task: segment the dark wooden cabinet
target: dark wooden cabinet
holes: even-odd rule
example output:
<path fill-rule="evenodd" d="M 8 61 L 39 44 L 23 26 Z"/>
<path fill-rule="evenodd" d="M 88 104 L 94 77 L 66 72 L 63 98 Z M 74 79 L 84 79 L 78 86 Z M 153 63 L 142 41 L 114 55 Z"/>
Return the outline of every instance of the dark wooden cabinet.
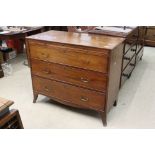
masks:
<path fill-rule="evenodd" d="M 133 29 L 130 34 L 126 36 L 126 39 L 124 43 L 124 47 L 122 63 L 122 71 L 120 87 L 124 84 L 127 79 L 129 79 L 133 71 L 140 60 L 142 60 L 143 53 L 144 47 L 144 40 L 146 31 L 146 27 L 137 27 Z"/>
<path fill-rule="evenodd" d="M 155 26 L 148 26 L 146 32 L 145 41 L 145 45 L 150 46 L 155 46 Z"/>
<path fill-rule="evenodd" d="M 104 125 L 106 125 L 106 118 L 107 114 L 113 105 L 116 104 L 119 87 L 120 78 L 122 62 L 122 55 L 124 38 L 119 38 L 108 36 L 104 36 L 87 34 L 83 34 L 68 32 L 52 31 L 48 31 L 43 33 L 28 37 L 26 38 L 27 43 L 28 55 L 30 62 L 32 80 L 34 97 L 34 103 L 40 93 L 41 94 L 47 96 L 61 103 L 75 107 L 94 110 L 98 112 L 101 116 Z"/>
<path fill-rule="evenodd" d="M 120 79 L 121 77 L 120 83 L 120 87 L 122 87 L 126 80 L 129 79 L 134 69 L 140 60 L 142 59 L 144 46 L 144 39 L 146 32 L 146 27 L 131 27 L 125 26 L 127 27 L 120 26 L 117 26 L 113 27 L 99 27 L 96 29 L 89 32 L 89 33 L 93 34 L 97 34 L 111 36 L 122 38 L 126 39 L 125 40 L 123 46 L 124 46 L 123 49 L 122 54 L 123 52 L 122 61 L 122 69 Z"/>

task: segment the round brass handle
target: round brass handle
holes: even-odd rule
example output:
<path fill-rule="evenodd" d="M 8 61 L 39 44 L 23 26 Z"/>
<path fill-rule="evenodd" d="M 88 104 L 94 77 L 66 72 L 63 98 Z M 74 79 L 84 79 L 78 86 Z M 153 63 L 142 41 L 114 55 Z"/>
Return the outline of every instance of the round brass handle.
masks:
<path fill-rule="evenodd" d="M 89 81 L 89 80 L 82 77 L 81 76 L 81 81 L 85 83 L 88 83 Z"/>
<path fill-rule="evenodd" d="M 43 53 L 40 54 L 45 58 L 48 58 L 49 56 L 49 54 Z"/>
<path fill-rule="evenodd" d="M 45 91 L 49 92 L 48 91 L 50 90 L 46 87 L 45 86 Z"/>
<path fill-rule="evenodd" d="M 42 71 L 46 74 L 50 74 L 50 71 L 43 70 L 45 71 Z"/>
<path fill-rule="evenodd" d="M 81 101 L 86 102 L 88 101 L 88 98 L 86 97 L 81 97 Z"/>

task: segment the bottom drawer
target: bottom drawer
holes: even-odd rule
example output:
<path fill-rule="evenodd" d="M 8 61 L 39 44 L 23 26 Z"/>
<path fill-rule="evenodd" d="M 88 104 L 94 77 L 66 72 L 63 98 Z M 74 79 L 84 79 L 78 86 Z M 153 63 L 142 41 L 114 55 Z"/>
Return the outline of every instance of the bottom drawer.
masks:
<path fill-rule="evenodd" d="M 130 78 L 131 75 L 133 70 L 135 67 L 135 61 L 136 57 L 134 56 L 133 58 L 126 68 L 122 73 L 121 78 L 121 87 L 125 82 L 126 80 Z"/>
<path fill-rule="evenodd" d="M 74 86 L 60 82 L 55 81 L 42 78 L 35 76 L 32 77 L 34 91 L 44 95 L 47 96 L 58 99 L 62 101 L 71 103 L 79 106 L 88 108 L 93 109 L 103 110 L 105 103 L 105 95 L 104 93 L 100 93 L 86 89 Z"/>

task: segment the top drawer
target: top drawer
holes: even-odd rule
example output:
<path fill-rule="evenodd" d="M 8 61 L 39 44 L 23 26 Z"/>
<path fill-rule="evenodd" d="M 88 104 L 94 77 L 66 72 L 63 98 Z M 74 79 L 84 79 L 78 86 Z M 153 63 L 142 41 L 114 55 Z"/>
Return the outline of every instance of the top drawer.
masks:
<path fill-rule="evenodd" d="M 100 55 L 94 54 L 95 52 L 96 51 L 84 50 L 77 48 L 72 48 L 59 45 L 60 46 L 56 45 L 42 43 L 32 42 L 30 40 L 29 44 L 30 58 L 37 59 L 50 62 L 67 65 L 91 70 L 98 71 L 103 73 L 107 73 L 108 69 L 108 55 L 106 54 Z"/>

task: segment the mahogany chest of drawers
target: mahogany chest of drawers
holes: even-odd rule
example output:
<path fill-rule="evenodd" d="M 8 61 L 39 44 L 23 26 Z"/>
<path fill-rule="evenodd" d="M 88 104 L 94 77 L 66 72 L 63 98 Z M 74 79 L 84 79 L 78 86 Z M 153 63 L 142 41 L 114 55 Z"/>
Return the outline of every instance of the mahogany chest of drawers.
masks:
<path fill-rule="evenodd" d="M 114 104 L 116 106 L 117 97 L 119 89 L 120 76 L 121 72 L 123 43 L 124 39 L 107 36 L 96 35 L 92 34 L 82 34 L 69 32 L 53 31 L 46 32 L 31 36 L 26 39 L 27 44 L 28 56 L 30 63 L 32 80 L 34 99 L 35 103 L 39 93 L 40 94 L 47 96 L 63 104 L 75 107 L 94 110 L 98 112 L 101 116 L 103 124 L 106 125 L 106 117 L 108 112 Z"/>

